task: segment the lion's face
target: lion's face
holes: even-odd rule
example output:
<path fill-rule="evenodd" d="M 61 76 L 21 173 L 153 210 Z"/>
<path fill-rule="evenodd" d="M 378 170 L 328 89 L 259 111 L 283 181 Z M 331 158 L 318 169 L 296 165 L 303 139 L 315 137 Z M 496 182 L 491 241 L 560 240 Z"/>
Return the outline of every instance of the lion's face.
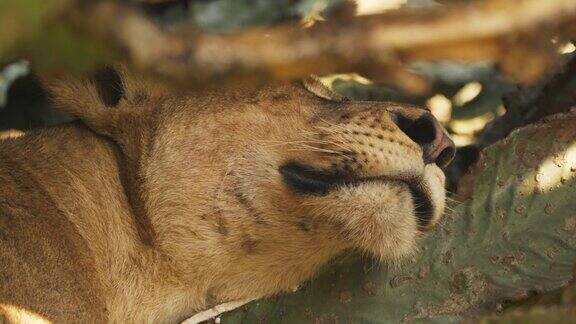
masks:
<path fill-rule="evenodd" d="M 445 131 L 428 111 L 400 104 L 346 101 L 317 84 L 295 85 L 272 86 L 258 91 L 236 91 L 197 95 L 183 95 L 125 79 L 119 101 L 108 109 L 95 93 L 95 88 L 87 88 L 79 83 L 65 83 L 54 88 L 56 103 L 80 117 L 92 129 L 116 142 L 122 151 L 131 182 L 126 190 L 141 212 L 135 214 L 135 224 L 142 238 L 149 237 L 152 248 L 166 255 L 180 274 L 218 300 L 253 298 L 289 289 L 314 275 L 320 266 L 343 249 L 354 248 L 369 252 L 383 260 L 396 260 L 415 252 L 417 236 L 437 223 L 444 210 L 444 176 L 440 167 L 450 162 L 455 150 Z"/>
<path fill-rule="evenodd" d="M 204 110 L 185 109 L 171 115 L 166 124 L 165 138 L 158 141 L 158 150 L 174 150 L 174 154 L 158 154 L 155 165 L 161 170 L 172 169 L 174 174 L 164 178 L 163 191 L 175 192 L 169 188 L 179 185 L 183 199 L 188 199 L 201 208 L 204 217 L 219 237 L 249 254 L 274 249 L 273 241 L 289 250 L 300 236 L 305 243 L 311 240 L 305 236 L 321 237 L 340 249 L 350 247 L 366 250 L 384 260 L 398 259 L 415 251 L 416 239 L 422 231 L 429 229 L 440 219 L 444 209 L 444 174 L 438 165 L 445 166 L 454 154 L 453 145 L 435 119 L 426 110 L 392 103 L 330 101 L 316 96 L 297 86 L 288 86 L 247 94 L 237 94 L 225 99 L 211 99 Z M 198 222 L 194 221 L 194 230 L 198 233 Z M 198 104 L 191 100 L 181 105 Z M 186 136 L 173 136 L 186 131 Z M 226 108 L 215 109 L 209 105 Z M 170 163 L 172 167 L 159 166 Z M 177 226 L 187 226 L 179 221 Z"/>

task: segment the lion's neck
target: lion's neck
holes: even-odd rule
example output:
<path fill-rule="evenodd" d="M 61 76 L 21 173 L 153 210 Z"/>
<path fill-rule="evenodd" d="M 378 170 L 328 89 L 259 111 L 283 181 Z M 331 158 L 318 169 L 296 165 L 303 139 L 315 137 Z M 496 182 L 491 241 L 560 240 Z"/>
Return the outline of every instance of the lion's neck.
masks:
<path fill-rule="evenodd" d="M 120 176 L 122 170 L 116 149 L 113 144 L 78 125 L 67 125 L 30 134 L 18 139 L 3 143 L 0 147 L 0 153 L 10 159 L 13 165 L 21 171 L 21 176 L 32 177 L 41 187 L 34 190 L 43 191 L 54 206 L 51 212 L 70 221 L 85 241 L 94 262 L 94 276 L 105 293 L 111 320 L 115 317 L 139 319 L 143 321 L 174 320 L 187 315 L 197 307 L 199 302 L 193 296 L 199 293 L 189 289 L 172 273 L 170 262 L 153 248 L 142 241 L 134 223 L 134 216 Z"/>

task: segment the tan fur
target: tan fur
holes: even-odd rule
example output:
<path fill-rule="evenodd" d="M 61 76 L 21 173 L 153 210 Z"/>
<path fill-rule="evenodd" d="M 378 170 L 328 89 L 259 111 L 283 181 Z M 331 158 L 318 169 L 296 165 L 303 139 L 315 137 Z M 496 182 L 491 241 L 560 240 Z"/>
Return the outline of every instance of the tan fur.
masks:
<path fill-rule="evenodd" d="M 19 138 L 0 141 L 0 319 L 18 322 L 26 314 L 57 322 L 135 322 L 172 323 L 222 302 L 261 297 L 292 289 L 312 277 L 325 262 L 345 249 L 358 248 L 390 262 L 414 253 L 419 234 L 412 197 L 402 179 L 407 176 L 419 178 L 435 203 L 433 224 L 439 219 L 444 207 L 443 172 L 434 165 L 423 165 L 421 149 L 394 125 L 389 112 L 415 110 L 401 105 L 369 102 L 334 102 L 315 96 L 297 84 L 273 86 L 257 91 L 237 90 L 193 97 L 176 93 L 124 76 L 124 96 L 116 107 L 105 107 L 92 83 L 71 80 L 51 85 L 56 105 L 80 118 L 82 122 L 31 132 Z M 278 170 L 286 162 L 300 162 L 322 169 L 345 169 L 361 177 L 385 176 L 391 180 L 376 180 L 343 187 L 324 195 L 300 195 L 287 186 Z"/>

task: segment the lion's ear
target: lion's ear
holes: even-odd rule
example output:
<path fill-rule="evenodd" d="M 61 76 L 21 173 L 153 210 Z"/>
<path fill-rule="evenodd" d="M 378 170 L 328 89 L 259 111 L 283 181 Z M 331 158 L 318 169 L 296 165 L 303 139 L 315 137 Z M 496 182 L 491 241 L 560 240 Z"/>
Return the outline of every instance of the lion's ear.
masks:
<path fill-rule="evenodd" d="M 319 97 L 325 99 L 338 102 L 349 101 L 349 98 L 336 93 L 323 84 L 317 76 L 311 75 L 303 80 L 304 88 Z"/>
<path fill-rule="evenodd" d="M 43 78 L 42 82 L 50 94 L 52 102 L 56 109 L 74 116 L 80 119 L 90 128 L 98 134 L 115 137 L 131 128 L 136 120 L 140 120 L 151 108 L 159 106 L 152 104 L 152 98 L 160 99 L 167 92 L 163 86 L 150 81 L 143 77 L 133 75 L 125 67 L 117 66 L 113 68 L 103 68 L 84 80 L 73 77 Z"/>
<path fill-rule="evenodd" d="M 82 120 L 86 125 L 94 131 L 103 135 L 111 135 L 116 127 L 117 117 L 119 111 L 115 109 L 118 105 L 123 95 L 123 83 L 120 76 L 111 69 L 106 69 L 95 74 L 92 78 L 86 79 L 80 79 L 72 76 L 53 78 L 43 78 L 42 83 L 49 92 L 52 103 L 57 110 L 67 113 Z"/>

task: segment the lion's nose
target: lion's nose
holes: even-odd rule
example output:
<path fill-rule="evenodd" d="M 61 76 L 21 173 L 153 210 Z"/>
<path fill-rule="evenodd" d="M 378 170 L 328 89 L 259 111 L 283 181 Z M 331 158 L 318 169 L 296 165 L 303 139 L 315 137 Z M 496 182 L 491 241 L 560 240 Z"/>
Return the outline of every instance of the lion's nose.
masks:
<path fill-rule="evenodd" d="M 456 153 L 454 142 L 451 140 L 443 126 L 439 123 L 433 115 L 428 112 L 416 115 L 412 114 L 398 114 L 396 120 L 397 125 L 410 139 L 419 144 L 423 152 L 423 157 L 426 164 L 430 163 L 434 163 L 442 168 L 446 167 L 453 159 Z"/>

